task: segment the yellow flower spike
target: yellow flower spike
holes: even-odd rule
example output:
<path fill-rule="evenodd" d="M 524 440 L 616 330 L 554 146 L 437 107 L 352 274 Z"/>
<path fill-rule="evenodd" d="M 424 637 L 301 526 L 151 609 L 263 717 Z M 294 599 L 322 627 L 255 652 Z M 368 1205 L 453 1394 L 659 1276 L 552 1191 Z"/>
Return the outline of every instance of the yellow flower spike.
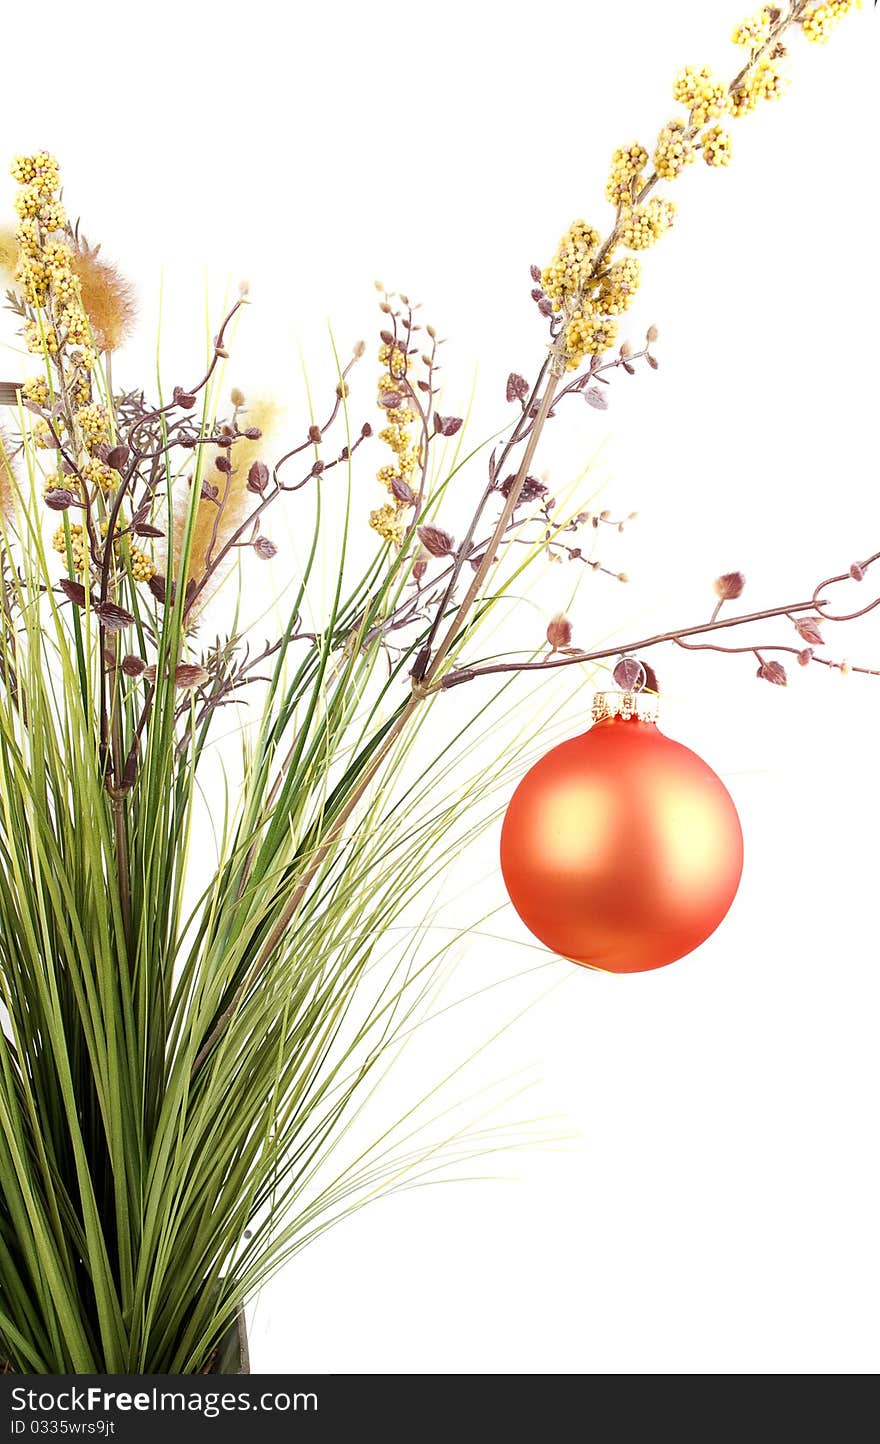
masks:
<path fill-rule="evenodd" d="M 374 509 L 369 516 L 369 524 L 382 538 L 398 547 L 402 545 L 408 529 L 408 513 L 419 490 L 419 474 L 423 459 L 421 438 L 412 429 L 422 420 L 412 400 L 411 383 L 408 372 L 415 357 L 408 357 L 405 342 L 384 331 L 378 357 L 381 367 L 387 368 L 379 378 L 378 397 L 385 423 L 378 433 L 378 439 L 391 450 L 394 459 L 378 467 L 376 480 L 394 494 L 394 500 Z M 401 496 L 395 493 L 395 483 L 403 483 L 410 488 L 411 497 L 404 489 Z M 388 398 L 399 403 L 390 407 L 385 404 Z M 383 309 L 388 314 L 391 309 L 387 299 Z M 432 338 L 434 334 L 429 326 L 428 333 Z"/>
<path fill-rule="evenodd" d="M 651 194 L 659 182 L 676 179 L 700 150 L 704 163 L 713 168 L 727 167 L 733 154 L 730 134 L 721 124 L 711 123 L 730 113 L 737 118 L 755 109 L 763 100 L 779 100 L 789 85 L 781 63 L 787 51 L 782 41 L 785 30 L 800 24 L 808 39 L 822 43 L 839 20 L 861 5 L 861 0 L 810 0 L 810 10 L 802 1 L 786 10 L 767 5 L 735 27 L 732 39 L 750 51 L 733 87 L 718 79 L 709 66 L 686 66 L 678 72 L 673 85 L 673 98 L 687 109 L 687 117 L 670 119 L 659 133 L 653 156 L 653 169 L 646 173 L 648 154 L 638 142 L 615 150 L 605 192 L 618 211 L 612 230 L 605 240 L 583 221 L 575 221 L 563 237 L 549 266 L 533 273 L 543 289 L 533 294 L 545 315 L 552 310 L 561 316 L 561 349 L 566 366 L 574 368 L 588 355 L 598 355 L 613 345 L 616 333 L 615 317 L 629 308 L 640 284 L 639 263 L 633 255 L 616 261 L 617 247 L 639 252 L 654 244 L 675 221 L 675 206 L 661 194 Z"/>

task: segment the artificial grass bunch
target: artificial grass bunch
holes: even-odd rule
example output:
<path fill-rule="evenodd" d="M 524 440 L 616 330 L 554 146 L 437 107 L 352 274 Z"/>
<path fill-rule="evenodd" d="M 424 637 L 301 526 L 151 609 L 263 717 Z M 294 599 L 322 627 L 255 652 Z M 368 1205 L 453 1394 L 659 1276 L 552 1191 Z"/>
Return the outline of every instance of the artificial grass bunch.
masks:
<path fill-rule="evenodd" d="M 243 292 L 212 339 L 202 376 L 151 400 L 115 384 L 110 364 L 133 319 L 129 287 L 79 239 L 60 198 L 60 168 L 49 152 L 20 157 L 14 164 L 18 225 L 0 238 L 0 262 L 11 272 L 11 303 L 34 374 L 0 388 L 19 436 L 3 441 L 0 475 L 7 524 L 3 529 L 0 609 L 0 1345 L 13 1368 L 35 1372 L 202 1372 L 243 1301 L 288 1257 L 369 1197 L 431 1175 L 486 1145 L 486 1136 L 418 1123 L 431 1095 L 347 1162 L 339 1153 L 351 1119 L 430 1006 L 450 948 L 429 933 L 430 891 L 465 842 L 494 817 L 498 788 L 542 725 L 532 697 L 520 697 L 524 721 L 486 764 L 484 733 L 501 716 L 510 726 L 513 679 L 523 673 L 593 666 L 622 652 L 620 645 L 584 651 L 564 615 L 512 658 L 471 658 L 501 604 L 547 558 L 626 579 L 597 549 L 627 519 L 557 496 L 531 469 L 543 430 L 564 402 L 603 408 L 614 375 L 656 366 L 656 328 L 609 354 L 641 280 L 637 255 L 671 227 L 674 208 L 664 193 L 699 153 L 711 167 L 731 156 L 725 122 L 781 90 L 782 35 L 799 27 L 811 40 L 852 6 L 770 5 L 737 29 L 749 57 L 730 84 L 688 68 L 674 86 L 683 113 L 663 125 L 650 151 L 634 142 L 615 151 L 606 191 L 615 216 L 604 240 L 593 225 L 576 220 L 546 268 L 531 268 L 547 341 L 532 381 L 512 371 L 505 384 L 513 419 L 489 453 L 483 486 L 459 539 L 443 523 L 445 507 L 482 448 L 465 451 L 463 419 L 439 410 L 437 335 L 407 298 L 380 288 L 378 474 L 388 498 L 371 511 L 357 473 L 374 421 L 357 418 L 357 345 L 339 373 L 323 416 L 273 448 L 274 408 L 223 387 L 231 324 L 248 298 Z M 276 554 L 270 509 L 295 506 L 300 549 L 270 637 L 254 638 L 232 587 Z M 758 650 L 759 677 L 778 683 L 785 672 L 767 652 L 849 669 L 821 653 L 824 592 L 743 619 L 789 618 L 798 645 L 772 642 Z M 480 697 L 451 738 L 426 728 L 430 701 L 454 686 L 496 677 L 488 699 Z M 732 626 L 717 615 L 743 592 L 740 573 L 721 578 L 712 620 L 639 640 L 639 650 Z M 216 720 L 231 703 L 246 702 L 238 758 L 216 758 Z M 367 563 L 356 563 L 352 529 L 379 534 Z M 205 822 L 204 797 L 215 829 L 216 856 L 191 841 Z M 224 630 L 206 642 L 200 634 L 233 590 Z M 335 566 L 328 589 L 318 586 L 318 557 L 331 546 Z M 852 564 L 857 584 L 877 556 Z"/>

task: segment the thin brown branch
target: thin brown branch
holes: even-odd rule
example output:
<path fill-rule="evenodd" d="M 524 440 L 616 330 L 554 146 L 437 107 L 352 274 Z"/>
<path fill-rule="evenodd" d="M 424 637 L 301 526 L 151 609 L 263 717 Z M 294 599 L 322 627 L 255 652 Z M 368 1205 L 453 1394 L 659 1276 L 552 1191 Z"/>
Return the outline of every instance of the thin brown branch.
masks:
<path fill-rule="evenodd" d="M 800 657 L 804 649 L 791 645 L 771 643 L 749 645 L 734 647 L 708 643 L 691 643 L 678 638 L 672 639 L 676 645 L 690 651 L 709 651 L 726 654 L 754 654 L 759 660 L 763 660 L 762 653 L 771 652 L 790 654 Z M 845 670 L 871 676 L 880 676 L 880 670 L 822 657 L 813 654 L 809 659 L 810 665 L 817 664 L 839 670 Z"/>
<path fill-rule="evenodd" d="M 449 673 L 437 683 L 434 690 L 446 690 L 482 676 L 519 671 L 529 672 L 550 670 L 593 661 L 600 661 L 626 653 L 642 651 L 667 642 L 677 642 L 685 638 L 782 616 L 790 612 L 813 611 L 817 605 L 812 598 L 752 613 L 724 618 L 718 618 L 692 626 L 675 628 L 627 643 L 619 643 L 610 647 L 560 656 L 555 656 L 536 662 L 491 663 L 458 669 Z M 754 646 L 743 649 L 749 651 L 754 650 Z"/>

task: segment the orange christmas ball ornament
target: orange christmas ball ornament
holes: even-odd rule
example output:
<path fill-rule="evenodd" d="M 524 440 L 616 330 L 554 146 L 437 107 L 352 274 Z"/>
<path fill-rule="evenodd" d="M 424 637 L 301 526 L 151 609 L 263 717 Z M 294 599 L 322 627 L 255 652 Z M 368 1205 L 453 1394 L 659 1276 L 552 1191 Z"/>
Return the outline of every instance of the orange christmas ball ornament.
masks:
<path fill-rule="evenodd" d="M 526 774 L 510 801 L 501 833 L 501 866 L 508 893 L 522 921 L 549 949 L 581 965 L 616 973 L 640 972 L 665 966 L 695 949 L 717 928 L 729 909 L 738 888 L 743 864 L 743 838 L 734 803 L 720 779 L 697 754 L 661 733 L 656 724 L 656 698 L 630 692 L 598 693 L 591 730 L 553 749 Z"/>

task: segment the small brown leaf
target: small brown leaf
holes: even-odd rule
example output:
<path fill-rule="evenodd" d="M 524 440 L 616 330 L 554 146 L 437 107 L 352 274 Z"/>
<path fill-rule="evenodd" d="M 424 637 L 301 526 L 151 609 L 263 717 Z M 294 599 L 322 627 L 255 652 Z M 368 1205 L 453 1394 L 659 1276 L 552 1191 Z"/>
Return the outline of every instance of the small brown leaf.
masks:
<path fill-rule="evenodd" d="M 740 572 L 733 572 L 720 575 L 713 584 L 714 590 L 720 600 L 730 600 L 738 598 L 743 592 L 745 584 L 745 576 Z"/>
<path fill-rule="evenodd" d="M 762 660 L 757 670 L 757 677 L 773 684 L 783 686 L 787 686 L 787 674 L 782 664 L 774 660 Z"/>
<path fill-rule="evenodd" d="M 132 532 L 138 536 L 148 538 L 162 538 L 165 534 L 162 530 L 148 523 L 142 522 L 134 522 L 131 528 Z"/>
<path fill-rule="evenodd" d="M 517 373 L 511 371 L 506 384 L 506 398 L 507 402 L 519 401 L 523 402 L 527 399 L 530 389 L 528 383 L 524 377 Z"/>
<path fill-rule="evenodd" d="M 162 573 L 156 573 L 150 580 L 148 584 L 149 589 L 156 599 L 160 602 L 164 602 L 166 598 L 167 587 L 166 578 Z"/>
<path fill-rule="evenodd" d="M 653 667 L 648 663 L 643 661 L 641 664 L 645 674 L 645 680 L 643 686 L 643 690 L 647 690 L 655 693 L 659 695 L 660 691 L 659 682 L 657 675 Z"/>
<path fill-rule="evenodd" d="M 113 633 L 117 632 L 134 623 L 135 617 L 124 608 L 112 602 L 98 602 L 93 609 L 106 630 Z"/>
<path fill-rule="evenodd" d="M 462 418 L 451 416 L 444 417 L 435 412 L 434 420 L 435 433 L 448 437 L 455 435 L 461 428 L 463 423 Z"/>
<path fill-rule="evenodd" d="M 548 487 L 536 477 L 529 475 L 524 478 L 521 487 L 517 504 L 526 503 L 547 496 Z M 517 477 L 513 474 L 510 474 L 500 485 L 499 489 L 505 497 L 509 497 Z"/>
<path fill-rule="evenodd" d="M 174 677 L 174 683 L 176 687 L 185 689 L 199 687 L 209 680 L 209 674 L 204 667 L 199 665 L 182 663 L 175 668 Z"/>
<path fill-rule="evenodd" d="M 253 549 L 257 556 L 262 560 L 269 560 L 277 554 L 277 546 L 268 537 L 260 536 L 253 542 Z"/>
<path fill-rule="evenodd" d="M 179 387 L 175 387 L 173 393 L 173 402 L 182 409 L 187 410 L 195 406 L 196 398 L 194 394 L 185 391 Z"/>
<path fill-rule="evenodd" d="M 146 664 L 143 659 L 135 655 L 130 654 L 124 657 L 121 663 L 121 669 L 128 677 L 137 678 L 146 672 Z"/>
<path fill-rule="evenodd" d="M 72 491 L 62 488 L 53 488 L 44 493 L 44 502 L 52 511 L 63 511 L 80 500 Z"/>
<path fill-rule="evenodd" d="M 441 557 L 450 555 L 454 549 L 454 539 L 445 531 L 433 525 L 427 524 L 418 527 L 418 536 L 421 543 L 427 552 L 434 557 Z"/>
<path fill-rule="evenodd" d="M 316 445 L 320 443 L 322 439 L 322 433 L 320 427 L 315 424 L 309 426 L 308 435 L 308 441 Z"/>
<path fill-rule="evenodd" d="M 807 666 L 810 662 L 812 660 L 813 654 L 812 648 L 808 647 L 799 652 L 797 655 L 797 660 L 800 666 Z"/>
<path fill-rule="evenodd" d="M 379 405 L 386 409 L 395 409 L 401 407 L 403 403 L 403 396 L 397 391 L 384 391 L 379 398 Z"/>
<path fill-rule="evenodd" d="M 853 563 L 849 569 L 849 574 L 851 578 L 857 581 L 862 581 L 864 578 L 865 570 L 861 564 L 857 563 Z"/>
<path fill-rule="evenodd" d="M 415 563 L 412 570 L 413 577 L 417 585 L 420 585 L 423 578 L 427 570 L 427 560 L 424 558 L 419 558 Z"/>
<path fill-rule="evenodd" d="M 555 614 L 548 624 L 546 631 L 547 642 L 553 652 L 570 646 L 572 638 L 572 622 L 561 612 Z"/>
<path fill-rule="evenodd" d="M 586 402 L 596 409 L 603 410 L 608 409 L 608 400 L 606 395 L 598 386 L 591 386 L 582 393 Z"/>
<path fill-rule="evenodd" d="M 533 264 L 530 267 L 530 274 L 533 281 L 540 281 L 541 277 L 541 270 L 537 265 Z"/>
<path fill-rule="evenodd" d="M 105 459 L 106 463 L 110 468 L 120 472 L 124 469 L 128 462 L 130 453 L 127 445 L 121 444 L 110 449 Z"/>
<path fill-rule="evenodd" d="M 617 687 L 624 691 L 631 691 L 639 688 L 645 684 L 645 670 L 641 663 L 633 658 L 623 658 L 618 661 L 613 670 L 612 676 Z"/>
<path fill-rule="evenodd" d="M 86 591 L 84 585 L 78 582 L 65 578 L 60 581 L 59 587 L 70 602 L 79 607 L 84 607 L 86 603 Z"/>
<path fill-rule="evenodd" d="M 812 646 L 823 646 L 823 639 L 819 627 L 820 618 L 808 617 L 798 617 L 794 622 L 795 628 L 801 639 Z"/>
<path fill-rule="evenodd" d="M 390 488 L 394 496 L 401 502 L 407 505 L 414 505 L 417 499 L 416 495 L 406 481 L 401 477 L 394 477 L 390 484 Z"/>
<path fill-rule="evenodd" d="M 248 472 L 247 485 L 247 490 L 253 493 L 263 495 L 269 480 L 269 468 L 263 461 L 257 460 L 251 464 Z"/>

